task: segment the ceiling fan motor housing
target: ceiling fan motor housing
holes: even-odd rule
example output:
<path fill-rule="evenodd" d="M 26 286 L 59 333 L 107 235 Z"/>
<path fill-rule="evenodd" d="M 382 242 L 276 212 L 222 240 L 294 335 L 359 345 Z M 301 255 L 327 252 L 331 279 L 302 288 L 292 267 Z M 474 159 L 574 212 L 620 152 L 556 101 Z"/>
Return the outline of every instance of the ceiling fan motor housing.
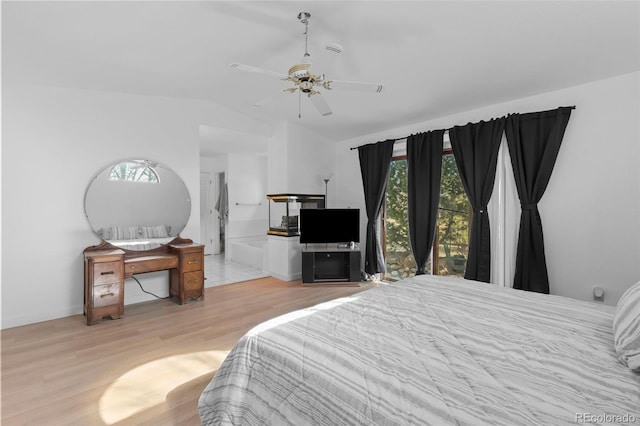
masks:
<path fill-rule="evenodd" d="M 288 72 L 289 76 L 295 79 L 300 79 L 309 76 L 309 72 L 310 64 L 298 64 L 291 67 Z"/>

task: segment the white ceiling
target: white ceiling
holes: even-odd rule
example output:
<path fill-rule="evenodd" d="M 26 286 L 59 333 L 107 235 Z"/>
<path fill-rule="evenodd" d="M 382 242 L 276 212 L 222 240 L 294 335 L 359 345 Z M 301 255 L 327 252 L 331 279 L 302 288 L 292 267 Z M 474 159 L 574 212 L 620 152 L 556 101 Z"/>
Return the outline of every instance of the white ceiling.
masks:
<path fill-rule="evenodd" d="M 2 2 L 2 76 L 4 81 L 211 100 L 230 109 L 272 124 L 290 119 L 332 140 L 341 140 L 517 98 L 640 70 L 640 2 L 634 1 L 503 1 L 391 2 L 356 1 L 252 2 L 193 1 L 69 2 Z M 306 98 L 302 99 L 302 119 L 298 119 L 298 96 L 281 91 L 291 84 L 273 77 L 231 70 L 229 64 L 236 61 L 286 74 L 289 67 L 299 62 L 304 52 L 304 26 L 296 19 L 299 11 L 310 11 L 309 48 L 314 64 L 312 71 L 326 73 L 328 78 L 384 83 L 386 89 L 380 94 L 333 90 L 325 94 L 334 114 L 321 117 Z M 209 129 L 203 133 L 215 139 L 251 138 L 227 129 Z M 323 49 L 328 43 L 342 44 L 344 51 L 340 56 Z M 273 97 L 263 108 L 250 108 L 251 103 Z"/>

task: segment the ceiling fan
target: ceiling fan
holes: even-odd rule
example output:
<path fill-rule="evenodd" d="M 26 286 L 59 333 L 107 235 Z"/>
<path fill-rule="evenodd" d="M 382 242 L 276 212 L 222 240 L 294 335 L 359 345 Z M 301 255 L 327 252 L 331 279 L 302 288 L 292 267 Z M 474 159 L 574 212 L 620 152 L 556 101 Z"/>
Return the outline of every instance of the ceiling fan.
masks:
<path fill-rule="evenodd" d="M 336 88 L 348 90 L 356 90 L 374 93 L 381 93 L 385 85 L 380 84 L 356 81 L 348 81 L 327 79 L 324 74 L 313 74 L 310 70 L 312 65 L 311 56 L 308 51 L 308 28 L 310 13 L 306 12 L 300 12 L 297 17 L 299 21 L 305 25 L 305 52 L 301 62 L 290 67 L 288 74 L 284 74 L 253 66 L 235 63 L 230 64 L 231 69 L 268 75 L 293 83 L 293 86 L 283 90 L 292 93 L 298 93 L 300 103 L 300 96 L 305 93 L 312 103 L 322 116 L 326 116 L 332 114 L 331 109 L 325 99 L 322 95 L 321 90 L 332 90 Z M 333 43 L 327 46 L 326 49 L 337 53 L 342 53 L 342 47 Z M 299 102 L 299 112 L 298 117 L 301 118 Z"/>

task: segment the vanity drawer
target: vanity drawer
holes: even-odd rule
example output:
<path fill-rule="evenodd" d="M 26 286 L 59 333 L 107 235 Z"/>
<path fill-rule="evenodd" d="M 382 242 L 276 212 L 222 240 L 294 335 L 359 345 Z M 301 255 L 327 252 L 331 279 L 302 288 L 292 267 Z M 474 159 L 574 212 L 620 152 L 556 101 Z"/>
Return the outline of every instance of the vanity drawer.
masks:
<path fill-rule="evenodd" d="M 93 307 L 98 307 L 114 305 L 118 305 L 120 302 L 120 281 L 115 283 L 107 284 L 98 286 L 94 286 L 93 291 Z"/>
<path fill-rule="evenodd" d="M 199 290 L 203 288 L 203 271 L 197 271 L 195 272 L 186 272 L 183 277 L 184 281 L 184 290 L 186 291 Z"/>
<path fill-rule="evenodd" d="M 105 262 L 103 263 L 97 262 L 93 264 L 93 285 L 96 286 L 109 283 L 118 283 L 121 278 L 121 270 L 122 262 Z"/>
<path fill-rule="evenodd" d="M 135 274 L 158 271 L 177 268 L 179 264 L 178 257 L 171 255 L 157 255 L 153 256 L 145 256 L 127 259 L 124 266 L 125 276 L 128 277 Z"/>
<path fill-rule="evenodd" d="M 198 271 L 203 271 L 203 256 L 202 251 L 191 253 L 184 253 L 182 260 L 182 268 L 183 272 Z"/>

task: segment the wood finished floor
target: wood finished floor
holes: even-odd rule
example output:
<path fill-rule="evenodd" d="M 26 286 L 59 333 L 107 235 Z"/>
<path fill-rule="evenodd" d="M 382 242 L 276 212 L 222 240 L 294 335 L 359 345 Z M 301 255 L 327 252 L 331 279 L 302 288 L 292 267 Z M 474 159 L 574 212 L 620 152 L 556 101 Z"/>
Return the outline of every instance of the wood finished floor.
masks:
<path fill-rule="evenodd" d="M 373 284 L 364 283 L 360 286 L 302 286 L 299 281 L 285 282 L 270 277 L 246 282 L 212 287 L 205 290 L 205 300 L 181 306 L 165 299 L 126 306 L 124 319 L 106 320 L 94 326 L 86 326 L 84 317 L 80 315 L 9 329 L 2 330 L 2 426 L 18 425 L 200 425 L 197 410 L 197 398 L 213 376 L 223 358 L 241 336 L 254 326 L 270 318 L 298 309 L 372 288 Z"/>

